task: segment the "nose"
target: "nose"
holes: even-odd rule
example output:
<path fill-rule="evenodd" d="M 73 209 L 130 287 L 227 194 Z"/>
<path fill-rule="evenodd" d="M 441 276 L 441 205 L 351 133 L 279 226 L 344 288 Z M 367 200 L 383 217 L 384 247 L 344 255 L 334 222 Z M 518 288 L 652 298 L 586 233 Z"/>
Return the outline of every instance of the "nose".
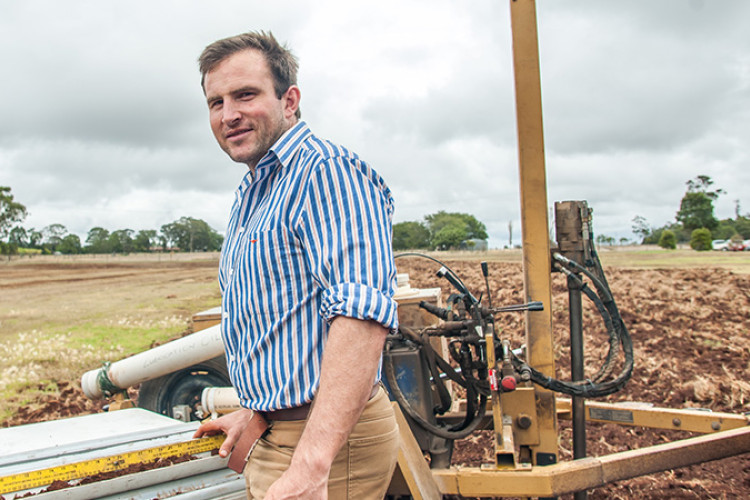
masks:
<path fill-rule="evenodd" d="M 227 102 L 225 101 L 223 106 L 222 113 L 222 121 L 225 125 L 230 126 L 236 125 L 241 119 L 241 114 L 237 105 L 232 102 Z"/>

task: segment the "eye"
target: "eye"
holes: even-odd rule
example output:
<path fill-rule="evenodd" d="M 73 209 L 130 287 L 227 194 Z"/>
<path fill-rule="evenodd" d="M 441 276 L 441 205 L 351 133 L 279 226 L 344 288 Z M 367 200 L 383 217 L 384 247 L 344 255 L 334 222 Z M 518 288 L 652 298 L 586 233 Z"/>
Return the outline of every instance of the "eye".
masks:
<path fill-rule="evenodd" d="M 219 99 L 216 99 L 209 101 L 208 105 L 209 109 L 213 110 L 214 109 L 220 109 L 223 104 L 223 100 Z"/>
<path fill-rule="evenodd" d="M 248 91 L 244 91 L 239 94 L 238 98 L 242 100 L 249 100 L 253 98 L 256 95 L 255 92 Z"/>

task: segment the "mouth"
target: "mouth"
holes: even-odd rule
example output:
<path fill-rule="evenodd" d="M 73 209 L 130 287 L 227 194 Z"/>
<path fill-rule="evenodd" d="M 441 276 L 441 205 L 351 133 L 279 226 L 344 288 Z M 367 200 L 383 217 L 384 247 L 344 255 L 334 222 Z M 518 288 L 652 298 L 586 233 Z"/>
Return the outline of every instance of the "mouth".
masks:
<path fill-rule="evenodd" d="M 242 129 L 237 129 L 230 131 L 225 134 L 225 138 L 229 140 L 235 139 L 245 135 L 253 130 L 252 128 L 240 128 Z"/>

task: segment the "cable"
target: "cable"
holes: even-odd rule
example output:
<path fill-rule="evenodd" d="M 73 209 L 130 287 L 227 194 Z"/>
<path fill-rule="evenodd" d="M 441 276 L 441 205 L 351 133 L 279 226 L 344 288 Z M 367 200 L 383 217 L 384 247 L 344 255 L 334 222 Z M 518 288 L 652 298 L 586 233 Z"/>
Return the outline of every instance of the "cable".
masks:
<path fill-rule="evenodd" d="M 594 302 L 603 319 L 610 337 L 610 349 L 604 364 L 594 377 L 585 381 L 571 382 L 561 381 L 547 376 L 531 367 L 516 356 L 512 355 L 512 361 L 516 370 L 527 370 L 531 375 L 531 380 L 541 386 L 550 390 L 571 395 L 591 398 L 605 396 L 621 390 L 631 377 L 634 363 L 632 339 L 623 321 L 602 271 L 598 257 L 594 252 L 592 262 L 601 279 L 587 269 L 576 262 L 565 257 L 558 253 L 553 253 L 554 259 L 567 267 L 556 266 L 568 276 L 572 276 L 576 283 L 583 285 L 582 290 L 587 297 Z M 623 368 L 615 378 L 607 381 L 602 381 L 611 374 L 613 363 L 619 353 L 620 344 L 625 357 Z M 597 291 L 596 294 L 567 268 L 572 268 L 581 272 L 592 281 Z"/>

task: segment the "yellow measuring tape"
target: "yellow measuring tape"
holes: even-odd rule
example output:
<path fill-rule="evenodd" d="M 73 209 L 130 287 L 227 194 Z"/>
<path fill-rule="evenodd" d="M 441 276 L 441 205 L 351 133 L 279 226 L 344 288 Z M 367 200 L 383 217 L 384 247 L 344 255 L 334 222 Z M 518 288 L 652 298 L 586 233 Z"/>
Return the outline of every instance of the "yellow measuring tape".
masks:
<path fill-rule="evenodd" d="M 48 485 L 57 480 L 68 481 L 75 479 L 80 479 L 100 473 L 121 470 L 133 464 L 152 462 L 161 458 L 180 456 L 187 454 L 191 455 L 218 449 L 225 439 L 225 434 L 214 436 L 135 451 L 38 470 L 14 474 L 0 477 L 0 494 L 4 494 Z"/>

